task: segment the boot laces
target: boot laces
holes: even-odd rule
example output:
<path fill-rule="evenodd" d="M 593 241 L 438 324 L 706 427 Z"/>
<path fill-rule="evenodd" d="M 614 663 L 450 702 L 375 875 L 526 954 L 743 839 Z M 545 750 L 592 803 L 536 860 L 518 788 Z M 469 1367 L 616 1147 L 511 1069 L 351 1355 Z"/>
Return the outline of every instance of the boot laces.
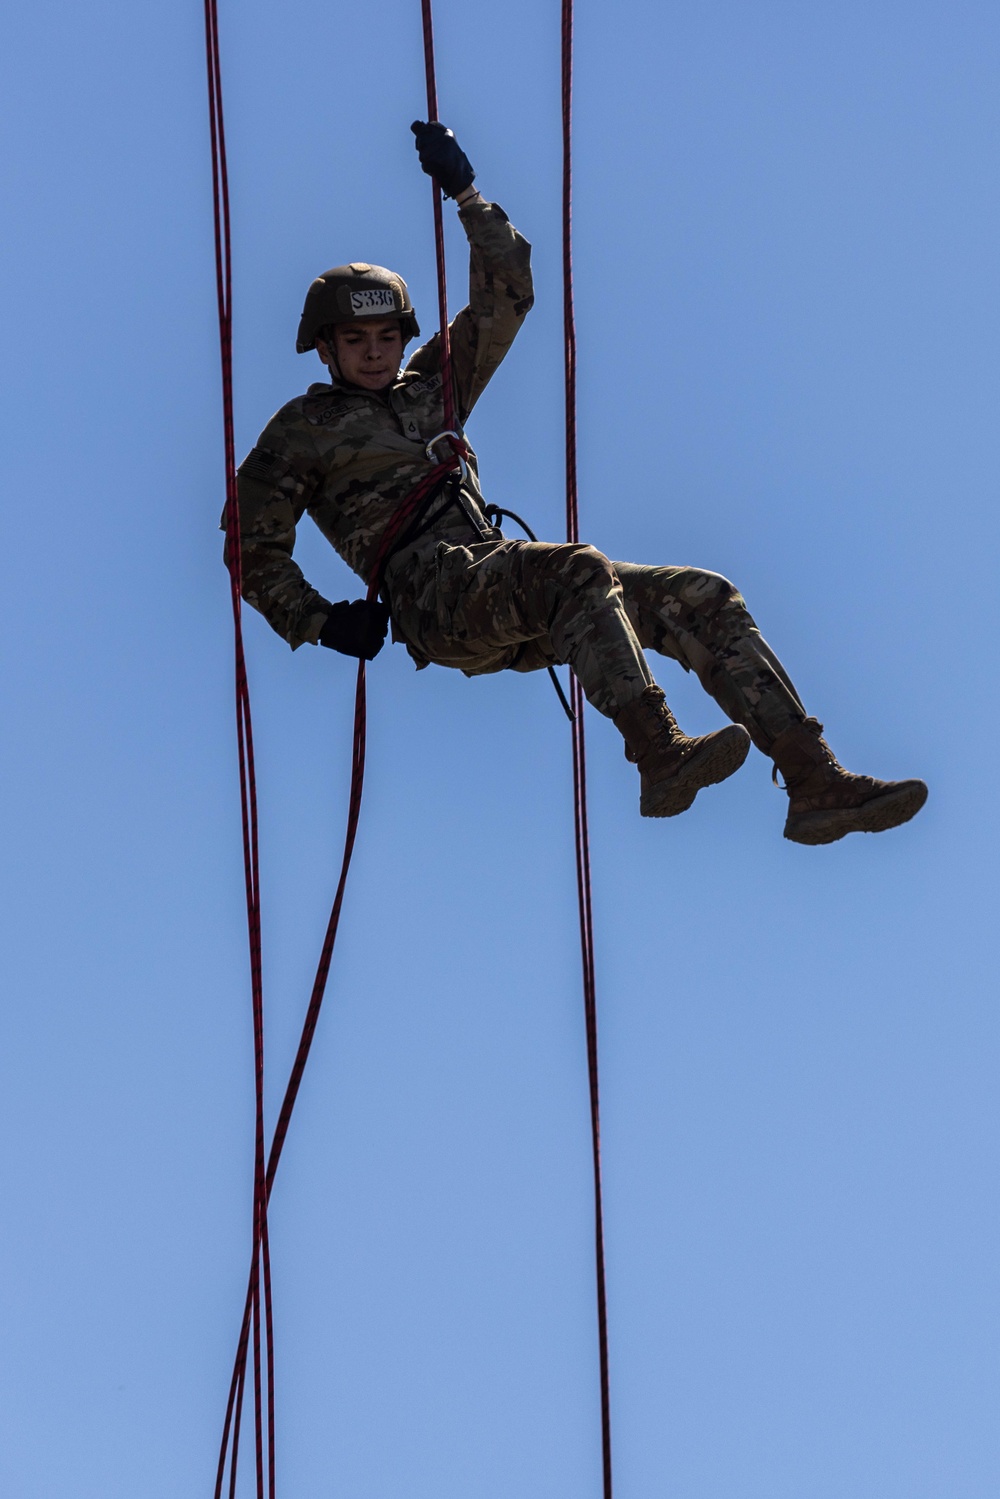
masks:
<path fill-rule="evenodd" d="M 825 753 L 828 765 L 844 776 L 849 774 L 840 765 L 826 741 L 822 738 L 824 726 L 819 720 L 813 717 L 807 717 L 802 723 L 801 727 L 805 729 L 817 739 Z M 776 762 L 772 767 L 771 782 L 777 789 L 788 792 L 794 788 L 795 782 L 790 786 L 787 781 L 783 782 L 779 780 L 779 771 Z M 797 779 L 806 779 L 808 775 Z"/>

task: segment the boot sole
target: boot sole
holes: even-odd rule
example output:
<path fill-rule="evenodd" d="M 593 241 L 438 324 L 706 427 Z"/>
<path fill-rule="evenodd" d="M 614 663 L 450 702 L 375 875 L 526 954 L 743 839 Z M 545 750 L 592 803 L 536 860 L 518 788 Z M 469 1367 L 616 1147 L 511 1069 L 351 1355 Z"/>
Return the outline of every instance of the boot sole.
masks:
<path fill-rule="evenodd" d="M 790 841 L 810 846 L 832 843 L 852 832 L 881 832 L 903 824 L 913 818 L 927 800 L 928 790 L 925 783 L 916 780 L 903 783 L 890 793 L 874 798 L 860 807 L 848 809 L 821 810 L 788 817 L 783 836 Z"/>
<path fill-rule="evenodd" d="M 644 787 L 640 799 L 640 814 L 645 817 L 668 817 L 678 815 L 689 809 L 701 788 L 723 781 L 741 767 L 747 757 L 751 743 L 749 735 L 742 726 L 733 725 L 713 734 L 704 745 L 682 764 L 676 775 L 665 781 Z"/>

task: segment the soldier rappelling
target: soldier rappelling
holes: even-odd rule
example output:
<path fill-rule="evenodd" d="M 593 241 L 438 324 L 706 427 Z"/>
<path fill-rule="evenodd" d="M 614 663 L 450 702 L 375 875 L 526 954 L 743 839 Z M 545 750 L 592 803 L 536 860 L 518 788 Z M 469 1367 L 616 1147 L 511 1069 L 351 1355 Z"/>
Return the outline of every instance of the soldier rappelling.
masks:
<path fill-rule="evenodd" d="M 420 333 L 405 281 L 394 272 L 357 260 L 324 273 L 309 288 L 298 332 L 298 351 L 316 350 L 331 375 L 277 412 L 238 471 L 244 596 L 293 647 L 315 643 L 370 661 L 381 649 L 389 625 L 417 664 L 454 667 L 469 675 L 569 664 L 592 706 L 615 723 L 640 774 L 640 812 L 646 817 L 669 817 L 689 809 L 699 790 L 735 773 L 754 744 L 783 776 L 790 799 L 784 837 L 806 845 L 832 842 L 854 831 L 878 832 L 910 820 L 927 799 L 923 781 L 884 782 L 842 769 L 732 582 L 696 568 L 611 562 L 592 546 L 511 540 L 486 520 L 476 457 L 470 448 L 461 478 L 444 482 L 415 525 L 405 527 L 383 566 L 380 601 L 330 603 L 308 583 L 292 557 L 297 523 L 307 511 L 344 561 L 367 582 L 388 523 L 442 454 L 427 449 L 444 427 L 440 338 L 436 334 L 403 364 L 405 346 Z M 452 384 L 457 415 L 463 426 L 533 304 L 529 246 L 498 205 L 483 200 L 467 157 L 444 125 L 417 123 L 413 127 L 421 166 L 455 202 L 470 245 L 470 302 L 450 324 Z M 650 649 L 691 669 L 733 723 L 695 739 L 682 733 L 648 667 Z"/>

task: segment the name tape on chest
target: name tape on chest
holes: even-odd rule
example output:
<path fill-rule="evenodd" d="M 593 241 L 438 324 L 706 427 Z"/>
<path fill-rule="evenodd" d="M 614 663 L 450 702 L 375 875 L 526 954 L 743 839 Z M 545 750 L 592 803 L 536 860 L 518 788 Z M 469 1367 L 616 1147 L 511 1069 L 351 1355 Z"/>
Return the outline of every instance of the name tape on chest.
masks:
<path fill-rule="evenodd" d="M 350 294 L 352 311 L 355 316 L 390 315 L 397 312 L 394 297 L 391 290 L 384 288 L 354 290 Z"/>
<path fill-rule="evenodd" d="M 406 394 L 412 397 L 433 392 L 440 388 L 442 384 L 442 376 L 439 372 L 407 386 Z"/>

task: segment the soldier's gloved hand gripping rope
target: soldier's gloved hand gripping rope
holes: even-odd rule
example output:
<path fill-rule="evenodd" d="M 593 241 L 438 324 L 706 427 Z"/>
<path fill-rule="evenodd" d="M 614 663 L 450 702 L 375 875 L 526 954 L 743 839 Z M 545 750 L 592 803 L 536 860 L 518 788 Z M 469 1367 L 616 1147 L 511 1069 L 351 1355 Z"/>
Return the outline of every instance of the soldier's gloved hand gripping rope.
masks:
<path fill-rule="evenodd" d="M 382 648 L 387 633 L 390 610 L 379 601 L 354 600 L 334 604 L 317 638 L 320 644 L 343 654 L 368 661 L 372 660 Z"/>
<path fill-rule="evenodd" d="M 415 121 L 411 126 L 422 170 L 437 182 L 446 198 L 455 198 L 473 183 L 476 174 L 468 158 L 460 147 L 452 130 L 440 123 Z"/>

